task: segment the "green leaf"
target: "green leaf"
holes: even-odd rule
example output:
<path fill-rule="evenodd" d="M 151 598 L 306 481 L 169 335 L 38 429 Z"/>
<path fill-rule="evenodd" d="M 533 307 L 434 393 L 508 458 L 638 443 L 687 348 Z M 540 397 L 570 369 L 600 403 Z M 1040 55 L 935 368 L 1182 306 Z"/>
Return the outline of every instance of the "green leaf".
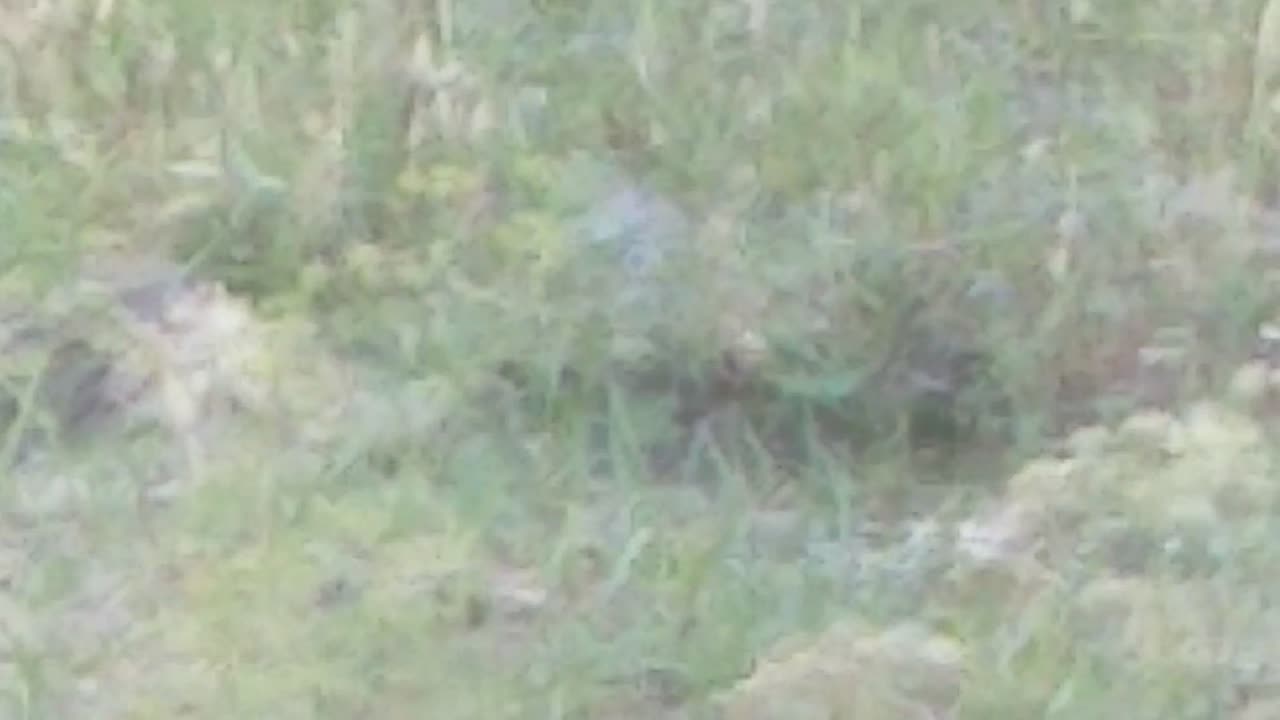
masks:
<path fill-rule="evenodd" d="M 778 386 L 785 394 L 797 397 L 823 401 L 842 399 L 850 396 L 859 390 L 865 380 L 865 373 L 860 371 L 838 371 L 818 374 L 799 374 L 785 375 L 777 379 Z"/>

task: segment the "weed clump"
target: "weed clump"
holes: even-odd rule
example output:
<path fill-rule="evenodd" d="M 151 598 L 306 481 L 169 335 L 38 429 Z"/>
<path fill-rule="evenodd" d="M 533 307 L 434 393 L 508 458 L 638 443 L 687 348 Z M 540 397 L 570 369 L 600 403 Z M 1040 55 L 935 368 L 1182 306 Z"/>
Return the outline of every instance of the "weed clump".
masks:
<path fill-rule="evenodd" d="M 26 458 L 38 447 L 73 448 L 130 437 L 149 428 L 169 431 L 172 440 L 191 449 L 214 436 L 232 417 L 297 418 L 306 412 L 314 420 L 332 409 L 338 380 L 332 358 L 314 350 L 308 354 L 304 327 L 288 322 L 273 323 L 258 315 L 249 303 L 228 293 L 219 283 L 194 278 L 174 265 L 139 261 L 117 263 L 106 272 L 98 268 L 36 300 L 14 302 L 1 325 L 0 374 L 5 389 L 0 398 L 0 430 L 9 441 L 15 459 Z"/>
<path fill-rule="evenodd" d="M 959 697 L 966 675 L 967 652 L 962 644 L 911 623 L 881 629 L 853 619 L 841 622 L 807 642 L 792 638 L 770 656 L 759 661 L 753 673 L 718 698 L 726 720 L 780 720 L 786 718 L 870 717 L 883 719 L 927 717 L 946 712 Z"/>

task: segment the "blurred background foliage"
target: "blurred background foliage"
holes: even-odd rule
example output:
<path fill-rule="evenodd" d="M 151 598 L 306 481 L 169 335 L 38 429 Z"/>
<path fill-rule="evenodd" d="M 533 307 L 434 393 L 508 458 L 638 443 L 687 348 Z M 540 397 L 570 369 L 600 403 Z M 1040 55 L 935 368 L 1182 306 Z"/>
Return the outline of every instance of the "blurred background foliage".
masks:
<path fill-rule="evenodd" d="M 185 261 L 271 312 L 313 313 L 339 345 L 412 374 L 447 368 L 477 376 L 503 369 L 552 378 L 569 371 L 596 388 L 618 382 L 617 354 L 661 367 L 671 385 L 716 385 L 717 364 L 746 336 L 769 351 L 745 380 L 765 408 L 817 400 L 866 419 L 890 416 L 928 385 L 934 397 L 965 392 L 951 357 L 981 358 L 993 407 L 1029 442 L 1084 419 L 1181 396 L 1217 381 L 1215 359 L 1247 357 L 1273 295 L 1255 276 L 1270 249 L 1268 139 L 1258 128 L 1253 61 L 1259 3 L 1186 6 L 1080 2 L 1059 6 L 1001 0 L 958 3 L 817 2 L 795 7 L 703 0 L 668 7 L 646 2 L 299 2 L 230 3 L 213 13 L 186 3 L 48 3 L 33 11 L 6 10 L 4 92 L 10 268 L 35 269 L 109 248 Z M 855 392 L 864 376 L 890 392 Z"/>

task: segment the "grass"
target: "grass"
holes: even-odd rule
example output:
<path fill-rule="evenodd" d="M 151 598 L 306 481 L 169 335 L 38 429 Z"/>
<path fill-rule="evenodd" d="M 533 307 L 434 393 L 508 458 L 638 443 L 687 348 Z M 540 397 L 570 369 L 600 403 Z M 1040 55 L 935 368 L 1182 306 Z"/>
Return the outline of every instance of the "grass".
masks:
<path fill-rule="evenodd" d="M 56 447 L 7 471 L 0 535 L 0 698 L 5 717 L 535 718 L 1048 717 L 1266 718 L 1278 711 L 1270 673 L 1275 566 L 1267 325 L 1275 320 L 1270 39 L 1257 30 L 1265 3 L 1075 3 L 1066 10 L 1015 0 L 769 3 L 626 0 L 218 3 L 58 0 L 0 7 L 0 296 L 25 319 L 56 309 L 57 293 L 111 256 L 161 258 L 186 265 L 252 311 L 256 336 L 230 339 L 239 372 L 269 381 L 271 402 L 199 431 L 198 479 L 176 465 L 169 432 L 129 426 Z M 14 398 L 39 398 L 27 368 L 6 349 L 0 374 Z"/>

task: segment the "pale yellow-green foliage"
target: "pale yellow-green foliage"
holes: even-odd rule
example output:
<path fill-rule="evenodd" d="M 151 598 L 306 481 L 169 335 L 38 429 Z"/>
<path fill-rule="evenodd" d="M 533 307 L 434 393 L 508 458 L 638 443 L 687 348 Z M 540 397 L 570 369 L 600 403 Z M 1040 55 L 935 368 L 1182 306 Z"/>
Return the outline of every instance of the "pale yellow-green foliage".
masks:
<path fill-rule="evenodd" d="M 775 650 L 770 656 L 758 660 L 754 672 L 720 697 L 726 720 L 823 720 L 830 719 L 903 720 L 930 717 L 945 712 L 956 700 L 965 681 L 966 652 L 962 644 L 912 624 L 880 629 L 858 620 L 845 620 L 810 640 L 794 639 Z"/>
<path fill-rule="evenodd" d="M 1255 125 L 1274 115 L 1276 111 L 1276 89 L 1275 79 L 1280 70 L 1280 3 L 1269 0 L 1263 4 L 1255 35 L 1255 55 L 1253 69 L 1253 89 L 1250 120 Z"/>
<path fill-rule="evenodd" d="M 1076 431 L 1067 441 L 1068 453 L 1065 458 L 1038 460 L 1010 479 L 1008 501 L 1036 515 L 1060 516 L 1120 513 L 1135 525 L 1163 533 L 1190 532 L 1200 534 L 1265 518 L 1270 512 L 1278 490 L 1269 477 L 1273 463 L 1261 429 L 1250 417 L 1220 403 L 1200 403 L 1178 416 L 1152 410 L 1132 416 L 1114 429 L 1087 428 Z"/>
<path fill-rule="evenodd" d="M 1277 495 L 1270 452 L 1258 421 L 1229 404 L 1204 402 L 1178 415 L 1152 411 L 1134 415 L 1116 426 L 1083 428 L 1070 437 L 1059 456 L 1033 460 L 1010 478 L 1007 491 L 983 512 L 955 526 L 955 558 L 933 589 L 943 613 L 992 613 L 1028 628 L 1027 644 L 1045 653 L 1087 652 L 1146 677 L 1152 703 L 1160 696 L 1159 674 L 1202 679 L 1223 672 L 1242 685 L 1268 681 L 1266 668 L 1278 660 L 1270 638 L 1280 625 L 1261 594 L 1208 570 L 1177 570 L 1179 553 L 1192 546 L 1222 546 L 1225 561 L 1247 562 L 1242 554 L 1267 533 Z M 979 634 L 941 635 L 921 625 L 881 626 L 850 618 L 813 637 L 794 637 L 758 659 L 752 672 L 720 697 L 728 718 L 945 718 L 962 709 L 1001 706 L 983 687 L 1014 681 L 1030 698 L 1053 688 L 1052 664 L 998 669 L 986 655 L 999 646 L 994 638 Z M 1123 560 L 1116 528 L 1145 533 L 1156 540 L 1145 556 Z"/>

